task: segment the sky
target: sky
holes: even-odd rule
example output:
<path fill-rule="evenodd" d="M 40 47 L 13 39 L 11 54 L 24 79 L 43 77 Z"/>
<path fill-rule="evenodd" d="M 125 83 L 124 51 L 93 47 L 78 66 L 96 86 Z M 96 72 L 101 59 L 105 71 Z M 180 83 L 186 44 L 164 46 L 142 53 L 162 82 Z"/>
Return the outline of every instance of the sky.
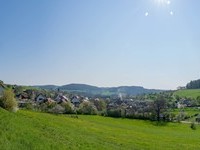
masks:
<path fill-rule="evenodd" d="M 200 6 L 200 0 L 83 0 L 0 0 L 0 79 L 9 84 L 30 85 L 37 85 L 48 84 L 61 85 L 73 83 L 81 83 L 104 87 L 120 86 L 124 85 L 131 86 L 142 86 L 146 88 L 163 89 L 175 89 L 179 86 L 184 86 L 190 81 L 200 78 Z"/>

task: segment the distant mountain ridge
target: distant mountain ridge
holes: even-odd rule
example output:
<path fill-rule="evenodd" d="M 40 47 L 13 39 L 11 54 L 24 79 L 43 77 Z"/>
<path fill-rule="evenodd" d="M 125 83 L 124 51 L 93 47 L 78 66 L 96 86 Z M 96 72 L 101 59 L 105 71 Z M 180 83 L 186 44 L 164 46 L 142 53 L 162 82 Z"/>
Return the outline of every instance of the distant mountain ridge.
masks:
<path fill-rule="evenodd" d="M 35 87 L 47 90 L 55 90 L 60 86 L 52 85 L 36 85 L 32 87 Z"/>
<path fill-rule="evenodd" d="M 51 85 L 37 85 L 33 87 L 35 87 L 48 90 L 58 90 L 58 89 L 62 91 L 66 91 L 68 92 L 80 94 L 88 96 L 93 96 L 97 95 L 102 96 L 109 96 L 123 94 L 130 95 L 134 96 L 135 95 L 143 94 L 156 93 L 164 91 L 165 90 L 153 89 L 145 89 L 144 87 L 138 86 L 128 86 L 110 87 L 100 87 L 84 84 L 69 84 L 61 86 Z"/>

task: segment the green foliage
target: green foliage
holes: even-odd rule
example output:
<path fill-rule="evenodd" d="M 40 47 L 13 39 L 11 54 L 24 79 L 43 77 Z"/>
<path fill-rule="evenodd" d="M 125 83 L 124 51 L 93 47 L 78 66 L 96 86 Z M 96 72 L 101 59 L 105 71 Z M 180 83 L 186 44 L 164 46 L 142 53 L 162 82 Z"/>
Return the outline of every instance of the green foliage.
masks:
<path fill-rule="evenodd" d="M 103 100 L 96 100 L 95 99 L 94 104 L 96 107 L 98 111 L 104 111 L 106 108 L 106 102 Z"/>
<path fill-rule="evenodd" d="M 23 109 L 32 110 L 34 110 L 34 107 L 32 103 L 25 103 L 23 107 Z"/>
<path fill-rule="evenodd" d="M 56 105 L 52 107 L 52 108 L 47 110 L 48 112 L 56 114 L 61 114 L 65 113 L 65 108 L 62 106 L 58 104 L 56 104 Z"/>
<path fill-rule="evenodd" d="M 197 96 L 196 101 L 199 106 L 200 104 L 200 96 Z"/>
<path fill-rule="evenodd" d="M 68 114 L 76 113 L 74 112 L 74 110 L 75 112 L 73 104 L 71 102 L 67 102 L 62 104 L 61 104 L 64 109 L 65 109 L 65 113 Z"/>
<path fill-rule="evenodd" d="M 93 115 L 97 114 L 97 110 L 95 106 L 90 102 L 89 101 L 85 101 L 81 103 L 78 110 L 78 113 L 82 114 L 91 115 L 89 114 Z"/>
<path fill-rule="evenodd" d="M 179 113 L 176 118 L 177 121 L 179 122 L 184 120 L 186 116 L 186 113 L 184 112 L 179 112 Z"/>
<path fill-rule="evenodd" d="M 16 96 L 17 95 L 22 93 L 25 89 L 23 86 L 16 86 L 14 91 L 15 91 Z"/>
<path fill-rule="evenodd" d="M 164 117 L 164 114 L 166 110 L 167 103 L 165 97 L 162 95 L 158 95 L 158 96 L 155 101 L 154 101 L 152 106 L 153 114 L 155 114 L 156 118 L 157 121 L 161 121 L 159 120 Z"/>
<path fill-rule="evenodd" d="M 1 107 L 7 110 L 12 111 L 16 111 L 17 109 L 17 101 L 16 101 L 14 96 L 15 96 L 12 90 L 10 89 L 8 89 L 4 91 L 3 94 L 3 95 L 0 99 L 0 107 Z"/>

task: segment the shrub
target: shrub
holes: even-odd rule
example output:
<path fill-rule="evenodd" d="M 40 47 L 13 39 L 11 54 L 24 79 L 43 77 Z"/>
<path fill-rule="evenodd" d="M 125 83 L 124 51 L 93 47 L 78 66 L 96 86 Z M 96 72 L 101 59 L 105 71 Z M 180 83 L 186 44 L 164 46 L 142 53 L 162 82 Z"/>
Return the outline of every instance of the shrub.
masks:
<path fill-rule="evenodd" d="M 50 103 L 46 102 L 47 103 L 44 103 L 40 105 L 39 105 L 41 109 L 41 111 L 49 112 L 58 104 L 54 103 Z"/>
<path fill-rule="evenodd" d="M 25 103 L 23 107 L 24 108 L 28 110 L 33 110 L 34 108 L 33 104 L 31 103 Z"/>
<path fill-rule="evenodd" d="M 192 128 L 190 129 L 196 130 L 196 126 L 194 122 L 192 122 L 190 126 Z"/>
<path fill-rule="evenodd" d="M 3 93 L 3 95 L 0 99 L 0 107 L 1 107 L 9 111 L 17 111 L 17 102 L 14 96 L 15 96 L 12 90 L 8 89 L 9 90 L 5 90 Z"/>
<path fill-rule="evenodd" d="M 107 115 L 111 117 L 121 117 L 121 109 L 117 108 L 118 109 L 108 109 L 107 111 Z"/>
<path fill-rule="evenodd" d="M 58 105 L 56 105 L 52 108 L 48 110 L 50 113 L 59 114 L 61 114 L 65 112 L 65 108 L 60 105 L 56 104 Z"/>
<path fill-rule="evenodd" d="M 106 116 L 107 114 L 106 110 L 102 111 L 100 111 L 97 113 L 101 116 Z"/>
<path fill-rule="evenodd" d="M 176 120 L 177 118 L 177 122 L 179 122 L 185 119 L 186 115 L 184 112 L 181 112 L 177 115 Z"/>

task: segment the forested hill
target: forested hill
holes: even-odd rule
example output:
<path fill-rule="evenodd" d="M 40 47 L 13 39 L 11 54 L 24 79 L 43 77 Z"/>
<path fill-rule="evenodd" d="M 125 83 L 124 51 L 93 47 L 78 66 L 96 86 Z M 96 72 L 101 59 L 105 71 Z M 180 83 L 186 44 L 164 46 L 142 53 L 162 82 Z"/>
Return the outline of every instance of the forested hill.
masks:
<path fill-rule="evenodd" d="M 111 87 L 101 87 L 93 86 L 85 84 L 67 84 L 69 85 L 58 86 L 52 85 L 34 86 L 42 89 L 53 90 L 58 90 L 70 92 L 80 94 L 91 96 L 91 95 L 108 96 L 121 94 L 134 95 L 142 94 L 153 93 L 157 93 L 163 91 L 163 90 L 150 89 L 146 89 L 142 87 L 138 86 L 129 86 Z"/>

